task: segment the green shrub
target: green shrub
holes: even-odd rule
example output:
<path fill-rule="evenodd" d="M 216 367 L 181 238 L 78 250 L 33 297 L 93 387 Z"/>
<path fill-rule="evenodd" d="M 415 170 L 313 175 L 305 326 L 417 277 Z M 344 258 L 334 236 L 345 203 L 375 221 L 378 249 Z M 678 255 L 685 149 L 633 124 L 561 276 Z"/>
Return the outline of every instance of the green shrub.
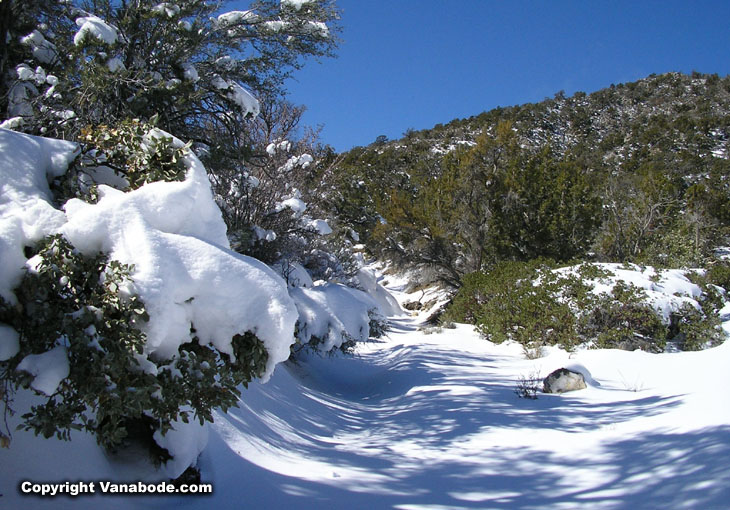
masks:
<path fill-rule="evenodd" d="M 61 345 L 66 348 L 70 371 L 52 395 L 23 415 L 21 427 L 47 437 L 70 438 L 71 430 L 85 430 L 95 434 L 99 443 L 112 450 L 123 443 L 129 432 L 141 422 L 152 424 L 152 429 L 166 433 L 174 420 L 190 421 L 191 415 L 201 422 L 212 421 L 212 410 L 219 407 L 225 410 L 237 402 L 240 392 L 236 387 L 262 374 L 266 365 L 268 354 L 262 342 L 252 334 L 238 335 L 233 339 L 234 359 L 209 345 L 201 345 L 197 340 L 181 345 L 174 359 L 148 359 L 144 353 L 145 337 L 142 328 L 149 318 L 140 297 L 123 293 L 133 268 L 115 261 L 100 253 L 94 256 L 81 255 L 63 236 L 55 235 L 43 240 L 37 252 L 34 271 L 28 271 L 15 291 L 19 302 L 16 307 L 0 301 L 0 321 L 8 323 L 19 332 L 20 352 L 0 365 L 0 383 L 5 412 L 12 413 L 12 397 L 19 387 L 30 388 L 34 376 L 16 369 L 21 361 L 30 354 L 41 354 Z"/>
<path fill-rule="evenodd" d="M 711 265 L 710 266 L 706 273 L 706 278 L 708 283 L 721 287 L 727 291 L 730 291 L 730 261 L 724 260 L 720 260 Z"/>
<path fill-rule="evenodd" d="M 640 349 L 651 352 L 660 352 L 664 349 L 667 335 L 667 329 L 655 309 L 647 303 L 645 292 L 633 285 L 619 281 L 614 286 L 611 294 L 603 294 L 597 297 L 591 306 L 582 311 L 579 329 L 583 337 L 593 340 L 597 348 L 616 348 L 628 350 Z"/>
<path fill-rule="evenodd" d="M 154 117 L 151 122 L 141 122 L 135 119 L 123 121 L 115 125 L 88 126 L 82 129 L 79 138 L 84 149 L 82 155 L 73 162 L 66 173 L 56 179 L 52 185 L 56 200 L 60 205 L 70 198 L 79 198 L 88 202 L 96 202 L 97 171 L 101 168 L 108 168 L 119 178 L 123 179 L 126 185 L 114 186 L 123 191 L 134 190 L 149 182 L 162 181 L 169 182 L 185 180 L 187 168 L 182 157 L 191 144 L 177 147 L 169 136 L 151 136 L 155 121 Z"/>
<path fill-rule="evenodd" d="M 485 338 L 498 344 L 506 340 L 515 340 L 527 348 L 534 349 L 544 345 L 560 345 L 566 349 L 572 349 L 578 340 L 574 313 L 567 301 L 561 298 L 560 290 L 576 292 L 579 285 L 576 279 L 559 275 L 551 270 L 550 263 L 545 261 L 529 262 L 500 262 L 488 273 L 476 273 L 465 276 L 463 286 L 457 294 L 446 314 L 445 320 L 473 323 Z"/>
<path fill-rule="evenodd" d="M 707 313 L 694 307 L 690 303 L 685 303 L 678 311 L 672 314 L 671 321 L 671 327 L 674 333 L 673 339 L 677 344 L 680 349 L 687 351 L 695 351 L 718 345 L 723 341 L 725 335 L 721 327 L 720 319 L 718 313 Z"/>
<path fill-rule="evenodd" d="M 640 349 L 651 352 L 664 351 L 667 340 L 672 340 L 683 350 L 695 350 L 719 343 L 723 337 L 717 312 L 723 301 L 718 289 L 707 282 L 708 276 L 695 275 L 694 279 L 702 279 L 703 294 L 700 299 L 701 311 L 688 305 L 672 315 L 670 324 L 666 324 L 661 315 L 649 303 L 646 293 L 636 286 L 617 281 L 610 292 L 596 295 L 588 282 L 605 281 L 612 273 L 596 265 L 584 263 L 571 272 L 556 271 L 547 261 L 505 262 L 497 264 L 489 273 L 476 273 L 465 276 L 462 286 L 445 314 L 445 320 L 472 323 L 486 339 L 498 343 L 508 340 L 517 341 L 523 346 L 528 357 L 538 356 L 543 345 L 558 345 L 569 351 L 579 343 L 588 342 L 598 348 Z M 717 266 L 713 278 L 722 279 L 724 268 Z"/>

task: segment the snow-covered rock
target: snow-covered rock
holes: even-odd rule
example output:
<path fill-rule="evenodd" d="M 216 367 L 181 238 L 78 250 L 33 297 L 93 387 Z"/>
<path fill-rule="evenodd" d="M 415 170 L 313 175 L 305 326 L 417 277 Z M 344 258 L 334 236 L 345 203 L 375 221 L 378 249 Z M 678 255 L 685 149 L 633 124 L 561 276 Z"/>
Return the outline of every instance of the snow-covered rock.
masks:
<path fill-rule="evenodd" d="M 543 381 L 543 393 L 561 393 L 585 389 L 586 387 L 585 379 L 582 373 L 564 368 L 560 368 L 549 374 Z"/>

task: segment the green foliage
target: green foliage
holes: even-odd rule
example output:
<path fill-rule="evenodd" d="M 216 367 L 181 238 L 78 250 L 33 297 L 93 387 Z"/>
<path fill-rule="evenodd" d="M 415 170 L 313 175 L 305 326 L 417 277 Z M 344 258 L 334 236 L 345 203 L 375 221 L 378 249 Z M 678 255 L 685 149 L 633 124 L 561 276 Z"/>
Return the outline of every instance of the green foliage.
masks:
<path fill-rule="evenodd" d="M 29 388 L 34 376 L 16 369 L 20 362 L 29 354 L 41 354 L 62 345 L 67 353 L 70 370 L 55 392 L 23 416 L 22 427 L 44 436 L 69 439 L 72 430 L 85 430 L 96 434 L 99 443 L 111 449 L 120 445 L 135 422 L 150 420 L 164 435 L 176 418 L 187 422 L 194 415 L 200 422 L 212 420 L 212 410 L 219 407 L 225 409 L 236 404 L 239 394 L 237 387 L 262 374 L 269 356 L 261 341 L 252 334 L 239 335 L 233 339 L 234 358 L 196 340 L 182 345 L 174 359 L 147 359 L 143 325 L 150 319 L 140 298 L 128 291 L 133 268 L 109 259 L 102 253 L 90 257 L 79 253 L 60 234 L 45 239 L 33 260 L 34 269 L 26 274 L 16 290 L 19 306 L 0 303 L 0 319 L 15 328 L 20 336 L 20 352 L 7 361 L 0 363 L 0 378 L 6 391 L 2 394 L 6 412 L 11 412 L 12 393 L 19 387 Z"/>
<path fill-rule="evenodd" d="M 664 349 L 667 333 L 667 329 L 657 312 L 646 302 L 646 294 L 640 289 L 632 285 L 619 281 L 614 286 L 610 294 L 602 294 L 586 309 L 581 311 L 580 331 L 585 338 L 592 339 L 597 348 L 615 348 L 627 350 L 634 350 L 638 348 L 650 352 L 660 352 Z"/>
<path fill-rule="evenodd" d="M 125 119 L 116 126 L 112 127 L 105 125 L 83 128 L 80 134 L 80 141 L 88 147 L 93 147 L 93 155 L 86 153 L 92 159 L 91 164 L 87 160 L 86 165 L 97 167 L 103 165 L 109 166 L 119 175 L 125 178 L 130 186 L 123 191 L 136 189 L 149 182 L 162 181 L 169 182 L 185 180 L 186 168 L 183 160 L 185 152 L 189 150 L 191 143 L 181 146 L 174 146 L 172 137 L 162 136 L 160 131 L 154 131 L 154 120 L 149 123 Z"/>
<path fill-rule="evenodd" d="M 678 311 L 672 314 L 672 327 L 676 333 L 673 339 L 682 350 L 691 351 L 700 350 L 718 345 L 724 341 L 725 335 L 721 327 L 721 322 L 718 314 L 703 310 L 699 310 L 690 304 L 686 302 Z"/>
<path fill-rule="evenodd" d="M 445 319 L 474 324 L 479 332 L 487 339 L 498 343 L 509 339 L 520 343 L 528 354 L 539 352 L 542 346 L 558 345 L 568 350 L 585 341 L 597 348 L 640 349 L 651 352 L 663 352 L 668 339 L 684 350 L 695 350 L 720 343 L 724 335 L 719 327 L 718 310 L 722 303 L 721 296 L 712 284 L 702 283 L 703 295 L 699 299 L 701 310 L 687 305 L 672 314 L 669 324 L 665 323 L 660 313 L 649 304 L 646 293 L 635 286 L 619 281 L 615 283 L 609 293 L 595 294 L 592 287 L 597 283 L 609 283 L 610 272 L 592 264 L 582 264 L 570 271 L 556 270 L 554 265 L 546 261 L 500 262 L 488 272 L 473 273 L 464 277 L 462 285 L 445 314 Z"/>
<path fill-rule="evenodd" d="M 530 350 L 545 345 L 560 345 L 570 351 L 578 341 L 576 320 L 569 304 L 561 298 L 561 291 L 579 285 L 577 279 L 561 276 L 552 270 L 552 264 L 537 261 L 532 263 L 512 262 L 501 262 L 487 273 L 474 273 L 465 277 L 463 284 L 446 313 L 445 320 L 466 321 L 476 324 L 478 330 L 486 339 L 498 343 L 508 340 L 515 340 Z"/>
<path fill-rule="evenodd" d="M 367 218 L 366 233 L 358 231 L 375 253 L 405 265 L 433 268 L 437 278 L 458 289 L 463 275 L 486 270 L 501 260 L 528 260 L 542 256 L 565 262 L 574 258 L 615 262 L 637 262 L 663 267 L 697 267 L 707 260 L 715 246 L 727 236 L 730 223 L 730 167 L 726 113 L 730 107 L 730 78 L 669 73 L 587 94 L 559 95 L 539 103 L 500 108 L 421 131 L 409 131 L 409 137 L 353 150 L 341 156 L 336 163 L 344 185 L 331 181 L 337 191 L 357 182 L 357 194 L 343 206 L 348 219 Z"/>
<path fill-rule="evenodd" d="M 134 190 L 149 182 L 162 181 L 171 182 L 185 180 L 187 169 L 184 160 L 185 153 L 190 150 L 190 144 L 176 145 L 171 137 L 165 136 L 151 124 L 134 120 L 125 120 L 114 126 L 103 125 L 83 128 L 80 135 L 83 149 L 82 154 L 74 160 L 65 173 L 54 180 L 51 186 L 56 202 L 61 205 L 71 198 L 77 198 L 93 203 L 98 200 L 98 184 L 109 184 L 122 191 Z M 107 172 L 112 172 L 115 178 L 111 179 Z"/>
<path fill-rule="evenodd" d="M 710 266 L 706 273 L 707 282 L 722 288 L 726 291 L 730 291 L 730 261 L 726 260 L 720 260 L 711 265 Z"/>

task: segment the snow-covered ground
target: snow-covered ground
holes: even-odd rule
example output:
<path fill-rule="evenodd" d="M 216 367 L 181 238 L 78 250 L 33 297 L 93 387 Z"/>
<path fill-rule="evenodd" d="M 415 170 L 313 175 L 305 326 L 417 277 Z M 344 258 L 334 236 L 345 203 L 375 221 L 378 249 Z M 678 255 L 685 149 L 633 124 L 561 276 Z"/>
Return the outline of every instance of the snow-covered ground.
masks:
<path fill-rule="evenodd" d="M 136 462 L 121 463 L 102 454 L 90 436 L 76 434 L 72 443 L 39 440 L 17 431 L 11 449 L 0 452 L 1 500 L 4 507 L 65 508 L 172 508 L 233 508 L 462 509 L 722 509 L 730 506 L 730 342 L 707 351 L 660 354 L 606 350 L 586 350 L 571 354 L 553 348 L 544 359 L 525 360 L 520 345 L 495 345 L 480 338 L 469 325 L 435 331 L 418 328 L 421 317 L 396 318 L 388 337 L 360 345 L 354 357 L 311 356 L 295 364 L 281 364 L 266 384 L 252 383 L 244 393 L 240 407 L 217 415 L 200 463 L 203 481 L 213 483 L 214 494 L 203 496 L 110 497 L 84 496 L 47 499 L 21 497 L 16 487 L 20 480 L 120 480 L 155 479 L 153 470 Z M 562 395 L 538 394 L 538 400 L 519 399 L 514 391 L 519 377 L 544 376 L 565 365 L 587 374 L 588 389 Z"/>

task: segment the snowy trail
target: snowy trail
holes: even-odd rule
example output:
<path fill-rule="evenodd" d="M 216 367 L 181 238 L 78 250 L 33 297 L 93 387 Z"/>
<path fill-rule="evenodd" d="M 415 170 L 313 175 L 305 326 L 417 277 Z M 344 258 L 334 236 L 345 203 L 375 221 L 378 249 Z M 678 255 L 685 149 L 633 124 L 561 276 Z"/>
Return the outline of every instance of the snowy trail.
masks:
<path fill-rule="evenodd" d="M 513 509 L 564 508 L 608 509 L 631 508 L 729 508 L 730 487 L 730 406 L 727 399 L 729 346 L 699 353 L 660 356 L 614 351 L 588 351 L 570 357 L 556 349 L 549 357 L 533 361 L 524 360 L 517 346 L 496 346 L 480 339 L 466 326 L 425 336 L 411 320 L 399 320 L 386 340 L 364 345 L 355 358 L 309 358 L 297 366 L 281 367 L 269 384 L 252 386 L 245 394 L 240 408 L 218 416 L 202 463 L 203 479 L 214 480 L 216 506 L 238 508 L 241 501 L 253 507 L 446 509 L 475 508 Z M 535 401 L 518 399 L 514 392 L 516 378 L 538 368 L 543 374 L 572 362 L 586 367 L 597 381 L 587 390 L 564 396 L 542 395 Z M 209 500 L 182 501 L 189 508 L 208 505 Z M 676 381 L 679 375 L 690 376 L 683 390 Z"/>
<path fill-rule="evenodd" d="M 490 344 L 465 325 L 428 335 L 419 330 L 415 319 L 396 319 L 387 338 L 360 345 L 355 357 L 308 357 L 297 364 L 280 365 L 267 384 L 252 383 L 243 394 L 240 407 L 216 415 L 200 465 L 203 481 L 214 484 L 213 496 L 163 497 L 95 497 L 32 499 L 35 508 L 129 508 L 238 509 L 243 508 L 430 509 L 728 509 L 730 498 L 730 370 L 730 343 L 703 352 L 654 355 L 621 351 L 584 351 L 571 355 L 556 349 L 539 360 L 524 360 L 520 346 Z M 35 462 L 25 478 L 56 480 L 72 465 L 74 480 L 90 480 L 121 475 L 118 464 L 110 466 L 88 436 L 77 436 L 73 443 L 48 441 L 50 463 Z M 557 367 L 576 365 L 592 376 L 588 389 L 560 396 L 540 394 L 537 400 L 518 399 L 514 392 L 517 379 L 537 371 L 543 376 Z M 26 436 L 19 434 L 11 453 L 22 452 Z M 151 475 L 128 470 L 125 476 L 132 479 Z M 8 503 L 19 502 L 5 489 Z"/>

